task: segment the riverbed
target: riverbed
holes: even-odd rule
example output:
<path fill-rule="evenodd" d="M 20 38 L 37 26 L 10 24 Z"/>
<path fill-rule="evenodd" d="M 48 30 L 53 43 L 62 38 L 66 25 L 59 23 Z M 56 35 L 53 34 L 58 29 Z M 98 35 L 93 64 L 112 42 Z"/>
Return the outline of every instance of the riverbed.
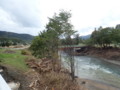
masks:
<path fill-rule="evenodd" d="M 103 83 L 108 84 L 108 85 L 120 88 L 120 66 L 106 61 L 99 58 L 87 56 L 74 56 L 75 64 L 75 75 L 79 77 L 79 78 L 83 78 L 97 81 Z M 61 58 L 64 63 L 63 65 L 67 68 L 69 69 L 69 57 L 66 53 L 62 52 L 61 54 Z"/>

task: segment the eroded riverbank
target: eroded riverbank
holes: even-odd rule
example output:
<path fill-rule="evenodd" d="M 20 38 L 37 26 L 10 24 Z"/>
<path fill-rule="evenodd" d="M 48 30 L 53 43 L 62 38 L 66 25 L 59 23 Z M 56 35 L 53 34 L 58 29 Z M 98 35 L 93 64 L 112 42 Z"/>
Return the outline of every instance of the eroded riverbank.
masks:
<path fill-rule="evenodd" d="M 102 60 L 108 61 L 112 63 L 120 65 L 120 48 L 103 48 L 105 49 L 100 48 L 90 47 L 86 47 L 85 49 L 77 51 L 76 53 L 75 51 L 75 55 L 80 56 L 91 56 L 95 57 L 102 58 Z"/>
<path fill-rule="evenodd" d="M 81 89 L 83 90 L 118 90 L 120 89 L 119 84 L 120 86 L 120 73 L 119 73 L 120 71 L 119 70 L 120 66 L 118 65 L 112 64 L 114 63 L 109 63 L 109 62 L 104 60 L 104 59 L 88 56 L 81 56 L 77 55 L 79 56 L 74 56 L 74 58 L 76 66 L 76 77 L 77 75 L 80 79 L 81 80 L 82 78 L 82 81 L 79 82 L 81 82 L 85 81 L 85 84 L 82 84 L 82 86 L 89 89 Z M 66 61 L 68 56 L 67 55 L 67 54 L 63 52 L 62 54 L 62 58 L 65 62 Z M 100 85 L 101 86 L 103 86 L 103 88 L 101 89 Z M 92 89 L 91 88 L 92 85 Z M 89 86 L 91 87 L 88 87 Z M 106 89 L 107 88 L 109 89 Z"/>

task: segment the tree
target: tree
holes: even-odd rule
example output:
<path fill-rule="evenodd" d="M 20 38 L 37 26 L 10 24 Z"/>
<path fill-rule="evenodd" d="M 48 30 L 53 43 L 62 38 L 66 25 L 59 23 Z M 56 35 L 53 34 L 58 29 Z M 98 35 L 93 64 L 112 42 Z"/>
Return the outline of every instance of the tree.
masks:
<path fill-rule="evenodd" d="M 45 57 L 45 54 L 47 51 L 45 40 L 46 39 L 39 37 L 41 36 L 37 36 L 37 38 L 36 36 L 32 43 L 30 47 L 31 51 L 32 49 L 32 54 L 37 57 L 40 58 Z"/>
<path fill-rule="evenodd" d="M 111 36 L 112 42 L 115 46 L 120 44 L 120 29 L 115 29 L 113 30 L 112 31 Z"/>
<path fill-rule="evenodd" d="M 108 27 L 103 29 L 100 31 L 100 41 L 103 47 L 107 47 L 110 46 L 111 42 L 112 43 L 111 35 L 113 28 Z"/>
<path fill-rule="evenodd" d="M 87 40 L 87 43 L 91 45 L 101 45 L 100 38 L 100 31 L 98 30 L 102 30 L 100 28 L 97 30 L 96 31 L 96 27 L 95 29 L 92 33 L 91 35 L 91 39 Z"/>
<path fill-rule="evenodd" d="M 119 24 L 117 25 L 116 25 L 115 29 L 120 29 L 120 24 Z"/>
<path fill-rule="evenodd" d="M 40 35 L 36 37 L 33 41 L 30 47 L 31 50 L 34 56 L 35 54 L 35 56 L 40 58 L 44 57 L 48 57 L 52 59 L 55 58 L 54 55 L 54 54 L 58 54 L 58 47 L 60 44 L 60 40 L 61 38 L 70 41 L 66 43 L 68 44 L 66 45 L 72 45 L 72 41 L 71 36 L 76 32 L 73 30 L 73 26 L 70 22 L 71 13 L 67 11 L 61 10 L 59 14 L 53 14 L 55 15 L 51 18 L 49 18 L 49 21 L 47 25 L 46 26 L 45 30 L 39 34 Z M 71 65 L 71 72 L 72 74 L 71 73 L 73 80 L 74 78 L 74 62 L 73 58 L 70 59 Z M 53 62 L 55 62 L 54 60 Z"/>
<path fill-rule="evenodd" d="M 75 45 L 78 45 L 80 41 L 80 39 L 79 34 L 76 34 L 74 39 Z"/>
<path fill-rule="evenodd" d="M 35 46 L 39 45 L 39 48 L 44 41 L 44 47 L 48 49 L 43 49 L 45 50 L 49 50 L 47 51 L 49 54 L 49 56 L 52 56 L 52 54 L 58 51 L 58 47 L 60 44 L 60 40 L 61 38 L 68 39 L 74 32 L 72 29 L 73 26 L 71 24 L 69 20 L 70 16 L 71 18 L 71 13 L 63 10 L 62 9 L 58 15 L 57 14 L 53 14 L 55 15 L 51 18 L 49 18 L 49 21 L 47 25 L 46 26 L 45 30 L 39 34 L 39 36 L 33 40 L 33 42 L 31 46 L 31 49 L 36 56 L 39 56 L 40 55 L 39 50 L 40 49 L 34 48 L 32 47 L 37 47 Z M 41 44 L 40 41 L 40 40 L 42 40 Z M 41 56 L 45 56 L 47 55 L 43 55 Z"/>
<path fill-rule="evenodd" d="M 105 47 L 109 47 L 111 44 L 118 45 L 119 45 L 120 41 L 120 30 L 119 28 L 118 30 L 119 26 L 118 24 L 115 29 L 111 27 L 103 28 L 99 28 L 97 31 L 96 29 L 92 32 L 91 39 L 91 43 L 94 45 L 98 45 L 105 48 Z"/>

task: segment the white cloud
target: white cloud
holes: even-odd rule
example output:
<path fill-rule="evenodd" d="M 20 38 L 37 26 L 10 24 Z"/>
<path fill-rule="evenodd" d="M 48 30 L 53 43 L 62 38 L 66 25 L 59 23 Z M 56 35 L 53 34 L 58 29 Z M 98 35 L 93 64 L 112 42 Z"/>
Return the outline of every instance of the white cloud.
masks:
<path fill-rule="evenodd" d="M 1 7 L 0 10 L 0 27 L 7 26 L 17 26 L 17 23 L 16 23 L 12 21 L 12 17 L 9 13 L 5 12 Z"/>
<path fill-rule="evenodd" d="M 48 17 L 52 17 L 53 16 L 55 12 L 59 12 L 60 9 L 71 10 L 72 16 L 71 21 L 75 28 L 80 34 L 81 35 L 83 35 L 91 33 L 94 29 L 96 27 L 102 26 L 104 27 L 111 26 L 115 26 L 115 25 L 120 23 L 120 14 L 119 10 L 120 6 L 119 3 L 120 1 L 118 0 L 0 0 L 0 29 L 6 30 L 8 31 L 12 31 L 20 33 L 28 33 L 33 35 L 37 35 L 38 32 L 44 29 L 44 27 L 48 21 Z"/>
<path fill-rule="evenodd" d="M 43 23 L 45 23 L 47 22 L 47 18 L 46 17 L 50 16 L 50 17 L 52 16 L 54 12 L 58 12 L 60 10 L 58 9 L 72 10 L 72 16 L 71 20 L 73 25 L 74 25 L 76 31 L 77 29 L 80 33 L 82 35 L 91 33 L 94 29 L 95 27 L 104 26 L 102 27 L 109 26 L 115 26 L 115 25 L 120 23 L 120 14 L 119 10 L 120 6 L 119 4 L 119 0 L 48 0 L 50 1 L 46 0 L 41 0 L 41 4 L 39 8 L 40 8 L 42 13 L 41 17 L 44 17 Z"/>
<path fill-rule="evenodd" d="M 39 10 L 36 5 L 37 3 L 37 1 L 29 0 L 0 0 L 0 30 L 3 30 L 20 33 L 26 33 L 34 35 L 37 35 L 41 28 L 41 25 L 40 14 Z"/>

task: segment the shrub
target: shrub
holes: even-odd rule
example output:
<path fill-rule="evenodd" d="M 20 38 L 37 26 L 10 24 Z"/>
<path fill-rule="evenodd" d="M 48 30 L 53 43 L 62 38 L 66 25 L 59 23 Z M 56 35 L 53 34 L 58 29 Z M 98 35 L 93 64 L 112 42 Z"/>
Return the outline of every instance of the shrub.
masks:
<path fill-rule="evenodd" d="M 25 49 L 26 50 L 22 50 L 21 53 L 23 55 L 31 55 L 30 51 L 29 51 Z"/>

